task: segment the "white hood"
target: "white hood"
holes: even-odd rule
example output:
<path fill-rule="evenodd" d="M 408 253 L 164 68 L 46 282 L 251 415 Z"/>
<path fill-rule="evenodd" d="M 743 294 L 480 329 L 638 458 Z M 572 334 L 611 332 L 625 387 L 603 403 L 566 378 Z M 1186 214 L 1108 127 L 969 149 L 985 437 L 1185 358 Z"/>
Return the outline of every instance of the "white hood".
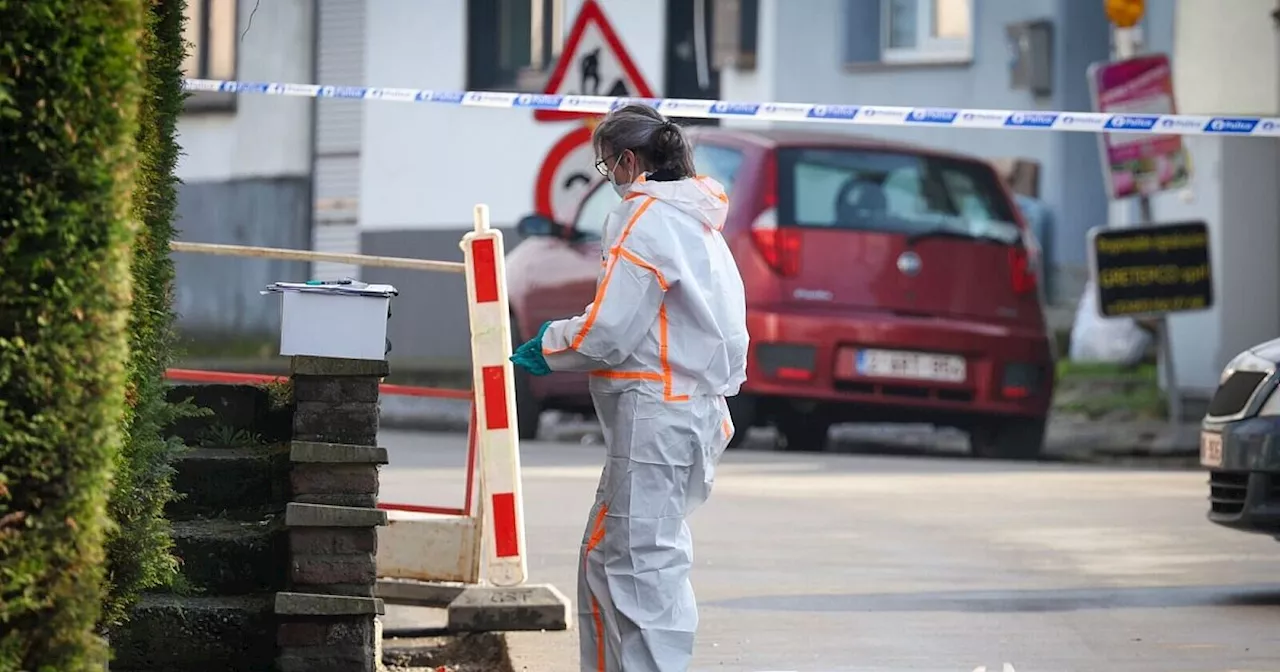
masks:
<path fill-rule="evenodd" d="M 637 193 L 647 195 L 677 208 L 705 226 L 717 231 L 723 229 L 727 216 L 728 198 L 722 185 L 710 177 L 704 176 L 673 181 L 651 181 L 642 176 L 632 186 L 628 193 L 628 197 Z"/>

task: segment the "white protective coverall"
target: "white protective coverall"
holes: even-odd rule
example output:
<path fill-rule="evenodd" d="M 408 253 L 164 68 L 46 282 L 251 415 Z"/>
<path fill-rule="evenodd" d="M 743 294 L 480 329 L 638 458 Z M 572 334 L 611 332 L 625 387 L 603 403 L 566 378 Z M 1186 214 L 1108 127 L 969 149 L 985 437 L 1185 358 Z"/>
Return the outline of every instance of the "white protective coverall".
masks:
<path fill-rule="evenodd" d="M 745 378 L 748 341 L 744 289 L 735 262 L 721 234 L 728 206 L 723 186 L 706 177 L 664 181 L 640 178 L 606 219 L 602 242 L 603 263 L 594 301 L 581 316 L 551 323 L 543 335 L 543 354 L 552 371 L 589 371 L 592 398 L 603 429 L 608 456 L 583 539 L 578 591 L 581 670 L 597 672 L 684 672 L 690 666 L 698 617 L 690 576 L 693 542 L 684 518 L 709 497 L 716 466 L 734 431 L 724 397 L 736 395 Z"/>

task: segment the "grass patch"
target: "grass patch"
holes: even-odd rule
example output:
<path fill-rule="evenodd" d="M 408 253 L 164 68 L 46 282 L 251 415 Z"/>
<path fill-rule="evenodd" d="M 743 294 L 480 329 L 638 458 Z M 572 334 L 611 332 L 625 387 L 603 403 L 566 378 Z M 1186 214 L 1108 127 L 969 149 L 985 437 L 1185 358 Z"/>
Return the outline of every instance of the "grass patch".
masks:
<path fill-rule="evenodd" d="M 1104 379 L 1114 380 L 1147 381 L 1156 385 L 1158 376 L 1155 364 L 1144 363 L 1134 366 L 1124 366 L 1113 364 L 1088 362 L 1080 363 L 1064 360 L 1057 362 L 1057 381 L 1067 380 L 1072 381 Z"/>
<path fill-rule="evenodd" d="M 1053 406 L 1055 412 L 1083 416 L 1090 419 L 1112 419 L 1117 420 L 1162 419 L 1167 416 L 1167 400 L 1159 386 L 1156 365 L 1144 364 L 1128 367 L 1110 364 L 1060 361 L 1057 368 L 1057 381 Z"/>
<path fill-rule="evenodd" d="M 268 360 L 279 357 L 279 337 L 230 334 L 219 334 L 213 335 L 206 333 L 192 334 L 181 334 L 180 342 L 183 358 L 188 360 L 199 359 L 233 359 Z"/>

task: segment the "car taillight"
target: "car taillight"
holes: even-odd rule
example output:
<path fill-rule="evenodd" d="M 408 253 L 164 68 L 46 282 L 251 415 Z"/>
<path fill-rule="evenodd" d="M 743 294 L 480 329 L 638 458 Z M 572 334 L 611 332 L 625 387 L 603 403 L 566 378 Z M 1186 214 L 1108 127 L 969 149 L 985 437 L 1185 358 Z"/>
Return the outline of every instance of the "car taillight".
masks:
<path fill-rule="evenodd" d="M 1023 245 L 1017 245 L 1009 248 L 1009 265 L 1012 288 L 1016 294 L 1025 294 L 1035 291 L 1037 284 L 1037 272 L 1030 253 Z"/>
<path fill-rule="evenodd" d="M 778 227 L 776 220 L 776 210 L 770 209 L 760 214 L 752 225 L 752 238 L 765 263 L 783 278 L 798 275 L 801 243 L 799 232 L 794 229 Z"/>
<path fill-rule="evenodd" d="M 762 211 L 752 223 L 752 239 L 758 251 L 767 265 L 782 277 L 792 277 L 799 273 L 801 240 L 799 230 L 779 226 L 777 220 L 777 176 L 776 159 L 771 157 L 766 161 L 761 204 Z"/>

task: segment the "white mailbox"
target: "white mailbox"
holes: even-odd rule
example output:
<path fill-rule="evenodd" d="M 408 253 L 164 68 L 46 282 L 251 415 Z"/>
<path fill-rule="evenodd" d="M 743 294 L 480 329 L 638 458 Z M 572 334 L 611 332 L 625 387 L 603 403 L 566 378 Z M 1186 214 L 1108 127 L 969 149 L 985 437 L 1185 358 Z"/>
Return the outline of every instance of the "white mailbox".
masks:
<path fill-rule="evenodd" d="M 387 330 L 391 298 L 399 293 L 392 285 L 373 285 L 351 280 L 297 283 L 276 282 L 261 293 L 279 293 L 282 298 L 282 320 L 280 354 L 368 360 L 384 360 L 388 351 Z"/>

